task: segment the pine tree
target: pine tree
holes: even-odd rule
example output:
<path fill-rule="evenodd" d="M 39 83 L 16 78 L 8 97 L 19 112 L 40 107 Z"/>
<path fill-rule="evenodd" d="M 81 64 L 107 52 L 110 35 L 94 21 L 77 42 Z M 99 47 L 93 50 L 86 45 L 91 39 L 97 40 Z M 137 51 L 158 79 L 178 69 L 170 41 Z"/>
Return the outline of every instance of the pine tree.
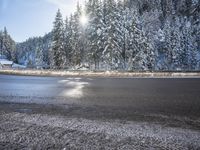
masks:
<path fill-rule="evenodd" d="M 196 70 L 200 71 L 200 25 L 196 25 L 198 26 L 195 26 L 194 31 L 196 33 L 195 37 L 196 53 L 197 53 L 196 56 L 196 62 L 197 60 L 196 64 L 197 62 L 196 66 Z"/>
<path fill-rule="evenodd" d="M 3 33 L 4 32 L 0 31 L 0 55 L 3 55 Z"/>
<path fill-rule="evenodd" d="M 11 53 L 10 48 L 11 44 L 10 46 L 9 36 L 6 28 L 5 26 L 4 28 L 3 35 L 4 33 L 3 40 L 3 54 L 6 55 L 9 60 L 11 59 Z"/>
<path fill-rule="evenodd" d="M 81 8 L 78 2 L 77 7 L 77 9 L 75 13 L 71 19 L 71 26 L 72 32 L 71 39 L 72 49 L 71 53 L 72 59 L 72 66 L 80 66 L 82 61 L 83 51 L 82 33 L 80 22 L 81 10 Z"/>
<path fill-rule="evenodd" d="M 11 60 L 16 61 L 16 46 L 14 41 L 8 33 L 6 27 L 4 27 L 4 31 L 0 33 L 0 49 L 1 53 L 0 53 L 1 55 L 5 55 L 7 58 L 7 59 Z"/>
<path fill-rule="evenodd" d="M 171 69 L 174 70 L 179 70 L 180 68 L 180 59 L 181 51 L 180 38 L 180 34 L 179 29 L 174 27 L 173 29 L 172 27 L 171 41 L 170 48 L 171 46 L 172 54 L 172 65 Z"/>
<path fill-rule="evenodd" d="M 150 41 L 146 38 L 144 31 L 140 28 L 137 20 L 137 17 L 133 15 L 128 28 L 129 32 L 128 39 L 129 37 L 128 45 L 128 49 L 126 55 L 126 56 L 128 59 L 128 70 L 150 70 L 154 69 L 155 65 L 155 53 Z"/>
<path fill-rule="evenodd" d="M 52 37 L 53 35 L 52 44 L 52 54 L 51 54 L 53 58 L 52 59 L 53 62 L 51 62 L 52 64 L 51 66 L 56 69 L 59 69 L 64 68 L 65 58 L 66 60 L 64 49 L 64 25 L 61 12 L 60 11 L 59 9 L 58 11 L 55 19 L 54 26 L 52 34 L 53 34 Z"/>
<path fill-rule="evenodd" d="M 120 28 L 121 26 L 121 20 L 119 19 L 119 15 L 117 9 L 117 5 L 115 1 L 116 0 L 105 0 L 104 3 L 104 12 L 105 24 L 106 28 L 104 34 L 104 45 L 105 47 L 103 53 L 103 58 L 105 62 L 107 65 L 107 69 L 111 69 L 112 70 L 120 68 L 120 65 L 123 64 L 122 51 L 121 46 L 120 48 L 121 43 L 119 42 L 122 36 Z"/>
<path fill-rule="evenodd" d="M 39 42 L 37 44 L 36 50 L 35 54 L 36 52 L 35 57 L 35 62 L 36 68 L 41 69 L 43 68 L 44 64 L 44 58 L 43 49 L 42 44 L 43 46 L 42 40 L 43 39 L 39 38 Z"/>
<path fill-rule="evenodd" d="M 95 64 L 95 69 L 99 69 L 99 65 L 103 48 L 103 33 L 104 27 L 103 18 L 103 14 L 101 2 L 98 0 L 89 0 L 87 4 L 87 14 L 89 17 L 89 23 L 87 29 L 88 44 L 89 52 L 87 57 L 88 57 L 91 62 Z"/>
<path fill-rule="evenodd" d="M 166 69 L 171 70 L 180 70 L 181 66 L 181 55 L 182 51 L 181 46 L 181 40 L 180 36 L 181 34 L 178 26 L 173 26 L 169 25 L 169 22 L 167 22 L 164 29 L 165 35 L 165 49 L 166 61 L 168 68 Z"/>
<path fill-rule="evenodd" d="M 127 68 L 127 64 L 125 63 L 127 63 L 126 54 L 128 45 L 127 41 L 129 40 L 128 37 L 128 26 L 130 19 L 129 17 L 130 15 L 131 10 L 125 5 L 127 4 L 126 0 L 122 1 L 118 1 L 118 12 L 119 16 L 118 17 L 120 21 L 121 24 L 120 25 L 121 35 L 119 39 L 121 44 L 120 44 L 123 61 L 123 65 L 122 68 L 125 69 Z"/>
<path fill-rule="evenodd" d="M 173 51 L 173 50 L 171 46 L 172 38 L 172 33 L 171 26 L 169 22 L 170 21 L 167 21 L 164 28 L 165 38 L 165 51 L 164 49 L 165 55 L 165 63 L 167 66 L 167 70 L 172 70 L 173 60 L 172 61 L 173 55 L 172 57 Z"/>
<path fill-rule="evenodd" d="M 195 39 L 194 34 L 195 36 L 195 31 L 192 29 L 194 28 L 188 27 L 188 36 L 187 34 L 188 40 L 188 49 L 189 53 L 188 64 L 189 62 L 188 66 L 188 70 L 195 70 L 197 65 L 197 57 L 196 59 L 197 53 L 197 45 L 198 45 Z"/>
<path fill-rule="evenodd" d="M 43 54 L 44 60 L 43 58 L 44 62 L 44 68 L 50 68 L 50 59 L 49 52 L 51 48 L 52 36 L 52 32 L 51 32 L 47 34 L 43 37 L 42 38 L 42 44 L 43 50 Z"/>
<path fill-rule="evenodd" d="M 71 25 L 71 21 L 69 21 L 69 20 L 66 16 L 65 25 L 65 29 L 64 38 L 64 42 L 65 56 L 66 58 L 64 63 L 66 68 L 70 68 L 72 60 L 71 57 L 72 48 L 71 41 L 72 32 Z"/>
<path fill-rule="evenodd" d="M 181 57 L 180 55 L 181 59 L 181 66 L 182 70 L 186 71 L 187 69 L 188 71 L 189 66 L 189 62 L 190 64 L 189 59 L 190 55 L 189 46 L 190 45 L 189 42 L 189 30 L 186 26 L 182 26 L 181 42 L 180 42 L 182 50 Z"/>

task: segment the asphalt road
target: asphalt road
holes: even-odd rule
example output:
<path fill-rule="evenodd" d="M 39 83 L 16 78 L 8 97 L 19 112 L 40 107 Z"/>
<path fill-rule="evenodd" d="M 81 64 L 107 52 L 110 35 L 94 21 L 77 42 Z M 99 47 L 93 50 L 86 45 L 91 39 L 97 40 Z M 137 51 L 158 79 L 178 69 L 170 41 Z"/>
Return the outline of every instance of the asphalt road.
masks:
<path fill-rule="evenodd" d="M 83 78 L 57 77 L 40 77 L 18 76 L 0 75 L 0 101 L 20 103 L 49 104 L 61 105 L 70 104 L 74 104 L 86 106 L 93 106 L 112 107 L 124 109 L 128 109 L 135 112 L 141 112 L 159 114 L 178 115 L 200 117 L 200 78 L 178 78 L 174 79 L 134 78 Z"/>
<path fill-rule="evenodd" d="M 0 75 L 0 149 L 63 149 L 126 149 L 181 149 L 185 150 L 192 149 L 196 150 L 200 149 L 200 79 L 196 78 L 177 79 L 129 78 L 87 78 L 53 77 L 40 77 Z"/>

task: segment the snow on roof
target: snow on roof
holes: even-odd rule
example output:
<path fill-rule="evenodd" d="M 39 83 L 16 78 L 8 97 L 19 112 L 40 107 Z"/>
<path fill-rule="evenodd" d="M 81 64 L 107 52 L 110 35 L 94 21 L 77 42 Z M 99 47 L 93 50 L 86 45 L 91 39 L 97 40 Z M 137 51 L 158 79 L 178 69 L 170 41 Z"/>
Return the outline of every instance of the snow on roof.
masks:
<path fill-rule="evenodd" d="M 5 65 L 12 65 L 13 63 L 13 61 L 6 60 L 4 59 L 0 59 L 0 64 Z"/>

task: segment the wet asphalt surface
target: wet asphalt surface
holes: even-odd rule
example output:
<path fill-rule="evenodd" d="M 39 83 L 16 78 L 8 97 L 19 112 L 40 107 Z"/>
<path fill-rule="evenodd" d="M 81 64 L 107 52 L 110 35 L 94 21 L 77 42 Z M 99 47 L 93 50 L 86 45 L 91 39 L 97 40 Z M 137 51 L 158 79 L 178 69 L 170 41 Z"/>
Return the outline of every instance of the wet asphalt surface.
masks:
<path fill-rule="evenodd" d="M 130 79 L 126 78 L 89 78 L 51 77 L 38 77 L 12 76 L 0 75 L 0 101 L 15 103 L 38 104 L 53 104 L 57 106 L 60 105 L 75 105 L 88 107 L 92 106 L 109 107 L 114 107 L 123 110 L 123 109 L 130 110 L 135 112 L 174 115 L 187 116 L 200 117 L 200 79 L 196 78 L 192 79 L 188 78 L 182 79 L 172 79 L 134 78 Z"/>
<path fill-rule="evenodd" d="M 20 76 L 0 75 L 0 149 L 181 149 L 200 149 L 200 79 L 198 78 L 136 78 L 107 78 L 47 77 Z"/>

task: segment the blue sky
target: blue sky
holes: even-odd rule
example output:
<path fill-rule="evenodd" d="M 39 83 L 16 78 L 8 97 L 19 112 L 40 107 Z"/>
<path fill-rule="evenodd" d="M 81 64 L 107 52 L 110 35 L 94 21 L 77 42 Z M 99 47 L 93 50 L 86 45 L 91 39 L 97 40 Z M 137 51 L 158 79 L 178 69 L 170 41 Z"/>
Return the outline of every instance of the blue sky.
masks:
<path fill-rule="evenodd" d="M 64 18 L 74 12 L 76 5 L 77 1 L 81 2 L 82 4 L 85 0 L 0 0 L 0 29 L 3 29 L 5 25 L 6 26 L 9 33 L 13 38 L 16 42 L 21 42 L 26 40 L 27 38 L 37 36 L 42 36 L 50 31 L 51 31 L 57 10 L 60 8 L 62 12 Z"/>

